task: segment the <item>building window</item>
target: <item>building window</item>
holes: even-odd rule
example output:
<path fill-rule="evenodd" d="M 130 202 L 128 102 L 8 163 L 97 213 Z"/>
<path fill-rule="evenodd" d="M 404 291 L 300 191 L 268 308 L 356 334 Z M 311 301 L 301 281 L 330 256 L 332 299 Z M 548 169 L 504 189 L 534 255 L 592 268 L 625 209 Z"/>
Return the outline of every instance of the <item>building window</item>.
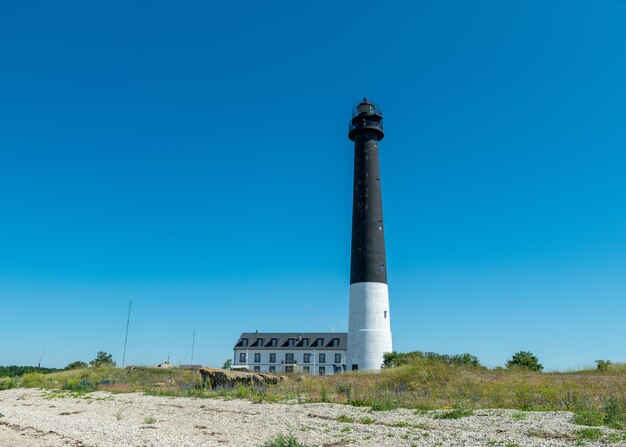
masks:
<path fill-rule="evenodd" d="M 278 339 L 276 338 L 271 338 L 269 344 L 270 347 L 276 347 L 277 345 L 277 343 Z"/>
<path fill-rule="evenodd" d="M 259 346 L 263 346 L 264 339 L 262 338 L 257 338 L 256 345 Z"/>
<path fill-rule="evenodd" d="M 241 346 L 246 347 L 248 346 L 248 338 L 242 338 L 241 341 Z"/>
<path fill-rule="evenodd" d="M 315 342 L 314 346 L 320 347 L 323 346 L 323 338 L 317 338 Z"/>
<path fill-rule="evenodd" d="M 306 353 L 304 354 L 303 355 L 303 363 L 310 363 L 311 359 L 311 355 L 310 353 Z"/>
<path fill-rule="evenodd" d="M 339 345 L 339 339 L 337 338 L 333 338 L 331 341 L 331 342 L 330 346 L 334 347 L 338 347 Z"/>
<path fill-rule="evenodd" d="M 310 367 L 308 366 L 304 366 L 303 368 L 303 372 L 306 373 L 310 373 Z"/>
<path fill-rule="evenodd" d="M 337 353 L 336 355 L 335 353 L 335 363 L 341 363 L 342 359 L 340 358 L 342 357 L 341 354 Z"/>
<path fill-rule="evenodd" d="M 319 354 L 319 363 L 324 363 L 326 362 L 326 358 L 325 354 Z"/>
<path fill-rule="evenodd" d="M 302 341 L 302 346 L 304 347 L 308 347 L 309 345 L 309 338 L 303 338 Z"/>
<path fill-rule="evenodd" d="M 260 372 L 260 366 L 254 366 L 254 372 Z"/>
<path fill-rule="evenodd" d="M 269 366 L 269 372 L 275 373 L 274 372 L 276 371 L 276 367 L 274 366 Z"/>
<path fill-rule="evenodd" d="M 240 363 L 244 363 L 245 365 L 246 361 L 246 353 L 240 353 L 239 356 L 239 361 Z"/>
<path fill-rule="evenodd" d="M 261 354 L 259 353 L 255 353 L 254 356 L 254 362 L 256 363 L 260 363 L 261 361 Z"/>
<path fill-rule="evenodd" d="M 325 367 L 319 367 L 319 374 L 320 376 L 324 376 L 325 374 Z"/>
<path fill-rule="evenodd" d="M 289 353 L 285 354 L 285 363 L 288 364 L 293 364 L 294 362 L 294 354 L 292 353 Z"/>
<path fill-rule="evenodd" d="M 276 363 L 276 353 L 270 353 L 269 356 L 269 362 L 272 363 Z"/>
<path fill-rule="evenodd" d="M 288 338 L 287 342 L 287 346 L 289 347 L 293 347 L 295 342 L 294 338 Z"/>

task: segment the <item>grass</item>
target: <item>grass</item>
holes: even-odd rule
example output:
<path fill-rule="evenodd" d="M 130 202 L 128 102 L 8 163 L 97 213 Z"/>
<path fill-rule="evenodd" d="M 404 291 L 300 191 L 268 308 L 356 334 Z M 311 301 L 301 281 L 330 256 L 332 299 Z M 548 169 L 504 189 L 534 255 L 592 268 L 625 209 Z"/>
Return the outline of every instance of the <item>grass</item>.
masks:
<path fill-rule="evenodd" d="M 355 421 L 354 419 L 344 414 L 343 414 L 339 416 L 338 416 L 337 420 L 338 422 L 347 423 L 354 423 Z"/>
<path fill-rule="evenodd" d="M 262 447 L 315 447 L 313 446 L 309 446 L 298 442 L 296 438 L 292 435 L 279 434 L 262 444 Z"/>
<path fill-rule="evenodd" d="M 144 423 L 147 424 L 153 424 L 157 422 L 157 419 L 151 416 L 144 418 Z"/>
<path fill-rule="evenodd" d="M 457 408 L 434 417 L 449 418 L 469 416 L 468 411 L 484 408 L 504 408 L 528 411 L 575 411 L 574 423 L 589 426 L 605 425 L 616 428 L 626 428 L 626 364 L 611 364 L 601 371 L 594 369 L 562 373 L 548 373 L 452 365 L 433 358 L 417 358 L 410 364 L 383 370 L 379 373 L 350 372 L 329 376 L 292 375 L 276 386 L 239 386 L 214 389 L 203 388 L 200 375 L 196 371 L 136 367 L 123 369 L 107 367 L 81 369 L 45 374 L 36 372 L 25 374 L 18 378 L 3 378 L 0 382 L 3 389 L 18 387 L 33 387 L 55 390 L 51 398 L 64 397 L 77 397 L 98 390 L 114 392 L 142 392 L 155 395 L 186 396 L 205 398 L 247 399 L 257 402 L 329 402 L 369 408 L 374 411 L 382 411 L 398 408 L 411 408 L 422 414 L 431 410 L 446 408 Z"/>
<path fill-rule="evenodd" d="M 528 418 L 528 414 L 523 412 L 519 412 L 511 415 L 511 420 L 516 421 L 520 421 L 524 420 Z"/>
<path fill-rule="evenodd" d="M 578 440 L 595 441 L 599 440 L 603 438 L 603 434 L 601 430 L 596 428 L 585 428 L 587 429 L 582 429 L 575 432 Z"/>
<path fill-rule="evenodd" d="M 433 417 L 435 419 L 458 419 L 469 416 L 473 415 L 473 410 L 464 408 L 458 408 L 452 410 L 434 414 Z"/>

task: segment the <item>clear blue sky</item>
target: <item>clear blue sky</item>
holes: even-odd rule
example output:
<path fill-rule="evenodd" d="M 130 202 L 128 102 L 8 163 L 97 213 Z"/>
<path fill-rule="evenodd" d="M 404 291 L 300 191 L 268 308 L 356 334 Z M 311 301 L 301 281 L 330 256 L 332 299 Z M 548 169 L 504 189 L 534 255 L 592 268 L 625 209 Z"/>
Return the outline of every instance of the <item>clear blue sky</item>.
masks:
<path fill-rule="evenodd" d="M 386 136 L 380 147 L 393 337 L 397 351 L 472 352 L 489 366 L 502 365 L 516 350 L 533 350 L 549 370 L 591 365 L 598 358 L 626 361 L 626 2 L 607 0 L 450 1 L 430 0 L 417 2 L 164 2 L 4 2 L 0 16 L 0 364 L 36 364 L 44 347 L 43 365 L 61 367 L 74 360 L 90 360 L 102 349 L 121 361 L 127 305 L 133 299 L 127 363 L 189 362 L 193 328 L 197 331 L 195 362 L 218 366 L 232 354 L 232 345 L 241 331 L 347 331 L 353 147 L 346 135 L 351 106 L 365 96 L 379 103 L 385 115 Z"/>

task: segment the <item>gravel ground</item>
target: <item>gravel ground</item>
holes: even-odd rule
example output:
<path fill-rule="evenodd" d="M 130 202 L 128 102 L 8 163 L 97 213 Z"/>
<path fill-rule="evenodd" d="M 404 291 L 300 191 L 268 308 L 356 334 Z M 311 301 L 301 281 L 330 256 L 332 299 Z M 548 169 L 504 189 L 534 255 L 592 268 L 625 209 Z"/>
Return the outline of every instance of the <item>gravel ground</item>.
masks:
<path fill-rule="evenodd" d="M 244 400 L 231 400 L 159 397 L 136 394 L 114 394 L 99 392 L 81 396 L 31 389 L 15 389 L 0 392 L 0 447 L 28 447 L 35 446 L 58 447 L 139 447 L 162 446 L 174 447 L 209 446 L 259 446 L 278 433 L 293 434 L 303 443 L 321 446 L 475 446 L 572 446 L 576 444 L 574 433 L 584 427 L 571 424 L 572 414 L 565 412 L 521 412 L 510 410 L 482 410 L 461 419 L 434 419 L 432 414 L 418 414 L 410 410 L 374 412 L 368 409 L 332 404 L 288 404 L 254 403 Z M 603 439 L 595 442 L 585 441 L 587 446 L 602 445 L 626 446 L 626 434 L 602 427 Z"/>

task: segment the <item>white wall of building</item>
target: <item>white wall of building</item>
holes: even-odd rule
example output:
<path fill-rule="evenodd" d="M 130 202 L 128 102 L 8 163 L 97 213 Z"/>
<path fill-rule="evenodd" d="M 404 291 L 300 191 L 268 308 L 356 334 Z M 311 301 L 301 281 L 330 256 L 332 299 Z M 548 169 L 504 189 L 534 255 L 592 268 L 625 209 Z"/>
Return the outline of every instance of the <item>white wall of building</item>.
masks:
<path fill-rule="evenodd" d="M 310 349 L 304 350 L 284 349 L 270 350 L 260 350 L 239 348 L 235 349 L 233 367 L 247 367 L 250 371 L 269 372 L 283 373 L 296 372 L 307 372 L 316 375 L 320 375 L 320 368 L 322 368 L 323 375 L 331 375 L 335 373 L 335 365 L 339 370 L 343 371 L 343 365 L 347 365 L 346 350 L 314 350 Z M 288 354 L 293 354 L 293 363 L 286 359 Z M 309 362 L 305 362 L 305 353 L 310 355 Z M 271 354 L 275 354 L 275 362 L 271 361 Z M 293 371 L 289 371 L 287 367 L 293 367 Z M 274 371 L 270 371 L 273 366 Z M 243 354 L 245 359 L 240 356 Z M 321 354 L 324 358 L 320 358 Z"/>

